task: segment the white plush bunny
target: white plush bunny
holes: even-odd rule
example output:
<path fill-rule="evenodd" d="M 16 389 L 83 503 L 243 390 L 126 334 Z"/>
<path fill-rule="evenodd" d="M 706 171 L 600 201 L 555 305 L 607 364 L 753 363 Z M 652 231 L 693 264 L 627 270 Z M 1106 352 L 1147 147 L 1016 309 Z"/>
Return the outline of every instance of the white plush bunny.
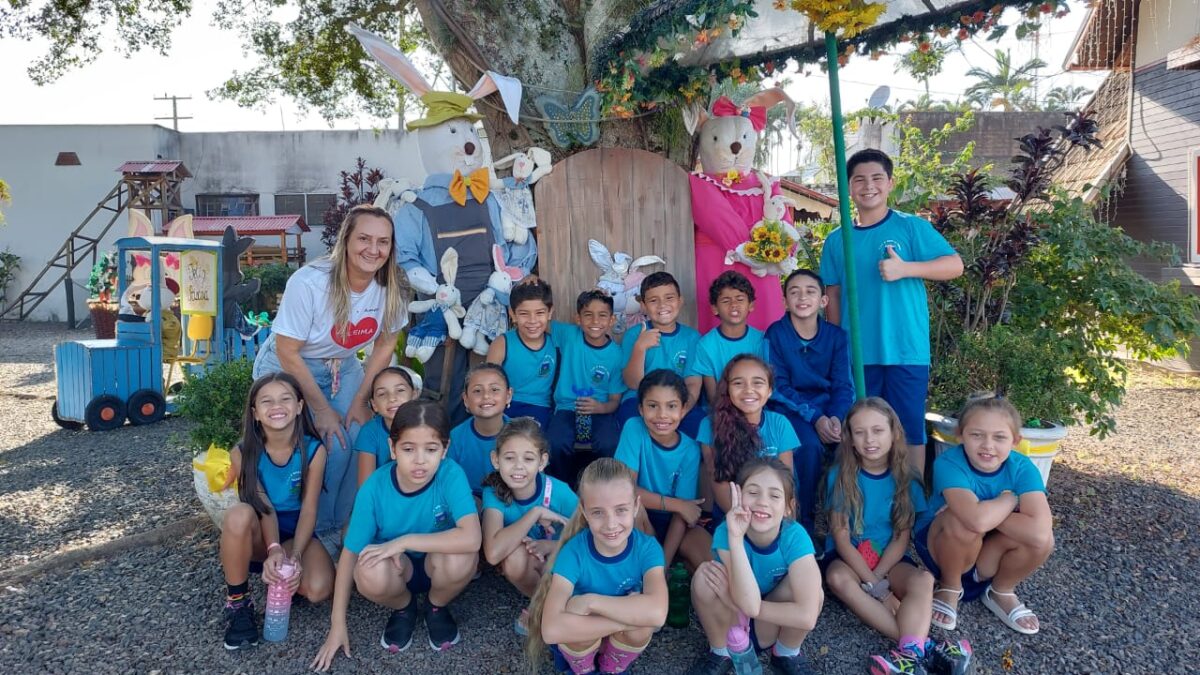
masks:
<path fill-rule="evenodd" d="M 641 282 L 645 275 L 639 268 L 655 264 L 665 264 L 664 260 L 657 256 L 642 256 L 635 259 L 627 253 L 617 252 L 614 257 L 605 244 L 593 239 L 588 239 L 589 256 L 601 271 L 597 287 L 607 292 L 613 297 L 616 320 L 613 330 L 613 334 L 622 334 L 629 325 L 636 325 L 641 319 L 641 307 L 636 297 L 639 291 Z"/>
<path fill-rule="evenodd" d="M 495 271 L 490 275 L 487 286 L 469 307 L 463 322 L 462 335 L 459 341 L 464 348 L 472 350 L 481 355 L 486 355 L 491 342 L 508 329 L 507 307 L 510 293 L 515 283 L 524 278 L 524 272 L 518 268 L 506 265 L 503 256 L 503 250 L 495 244 L 492 248 L 492 255 Z"/>
<path fill-rule="evenodd" d="M 794 254 L 795 246 L 800 241 L 801 231 L 785 220 L 789 207 L 796 208 L 795 202 L 782 194 L 773 196 L 764 192 L 763 218 L 755 224 L 752 229 L 772 224 L 780 228 L 788 241 L 781 243 L 789 254 L 780 263 L 764 263 L 753 259 L 745 253 L 745 249 L 749 242 L 743 242 L 726 254 L 725 263 L 741 262 L 749 267 L 756 276 L 763 277 L 767 275 L 786 276 L 796 269 L 797 265 Z M 767 177 L 759 172 L 760 183 L 766 185 Z"/>
<path fill-rule="evenodd" d="M 458 267 L 458 252 L 452 247 L 446 249 L 440 260 L 440 264 L 444 283 L 437 286 L 433 298 L 411 302 L 408 307 L 412 313 L 425 313 L 421 322 L 409 332 L 405 352 L 408 357 L 415 358 L 423 363 L 429 360 L 437 347 L 445 343 L 447 337 L 456 340 L 461 339 L 462 331 L 459 320 L 465 316 L 466 312 L 461 303 L 461 293 L 454 285 Z"/>
<path fill-rule="evenodd" d="M 531 188 L 534 183 L 552 170 L 550 153 L 541 148 L 532 147 L 526 152 L 513 154 L 494 162 L 493 167 L 499 169 L 512 163 L 512 177 L 494 180 L 493 184 L 501 209 L 501 221 L 504 239 L 519 244 L 524 244 L 528 239 L 530 230 L 536 228 L 536 219 Z"/>

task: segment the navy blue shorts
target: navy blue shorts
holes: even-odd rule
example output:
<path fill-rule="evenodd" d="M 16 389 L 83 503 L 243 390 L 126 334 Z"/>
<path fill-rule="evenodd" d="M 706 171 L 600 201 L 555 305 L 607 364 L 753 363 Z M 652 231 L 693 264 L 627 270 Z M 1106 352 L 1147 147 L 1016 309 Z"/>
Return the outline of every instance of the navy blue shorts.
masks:
<path fill-rule="evenodd" d="M 298 522 L 300 511 L 276 511 L 280 538 L 278 540 L 282 543 L 294 538 Z"/>
<path fill-rule="evenodd" d="M 410 552 L 406 554 L 413 567 L 412 575 L 406 585 L 409 592 L 413 594 L 426 593 L 431 589 L 431 580 L 425 568 L 426 558 L 425 554 L 418 554 Z"/>
<path fill-rule="evenodd" d="M 929 367 L 912 365 L 864 365 L 865 386 L 867 395 L 880 397 L 889 403 L 896 412 L 905 431 L 906 440 L 909 445 L 922 445 L 926 443 L 925 422 L 925 406 L 928 393 Z"/>
<path fill-rule="evenodd" d="M 672 512 L 652 509 L 647 509 L 646 513 L 655 535 L 660 544 L 664 542 L 673 516 Z"/>
<path fill-rule="evenodd" d="M 511 419 L 515 419 L 519 417 L 532 417 L 537 421 L 544 431 L 548 431 L 552 412 L 550 407 L 521 402 L 513 400 L 510 404 L 505 414 Z"/>
<path fill-rule="evenodd" d="M 942 574 L 940 568 L 934 560 L 928 545 L 928 538 L 931 527 L 927 526 L 914 534 L 914 546 L 924 565 L 935 578 L 940 581 Z M 971 601 L 981 596 L 991 581 L 976 582 L 974 578 L 975 569 L 973 565 L 961 576 L 961 587 L 964 592 L 962 601 Z"/>

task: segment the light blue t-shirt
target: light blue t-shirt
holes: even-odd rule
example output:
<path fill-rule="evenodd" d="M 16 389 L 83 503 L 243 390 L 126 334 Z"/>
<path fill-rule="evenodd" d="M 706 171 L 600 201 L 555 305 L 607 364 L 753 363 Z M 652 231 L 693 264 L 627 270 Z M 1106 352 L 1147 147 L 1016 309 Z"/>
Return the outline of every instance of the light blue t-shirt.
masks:
<path fill-rule="evenodd" d="M 765 596 L 773 590 L 788 573 L 788 569 L 793 562 L 807 556 L 814 555 L 814 547 L 804 528 L 792 519 L 785 519 L 781 526 L 779 536 L 768 546 L 760 549 L 751 542 L 749 536 L 743 537 L 743 546 L 761 594 Z M 730 551 L 726 522 L 722 522 L 716 529 L 713 536 L 712 551 L 715 559 L 720 560 L 719 551 Z"/>
<path fill-rule="evenodd" d="M 372 473 L 358 490 L 343 546 L 357 555 L 368 545 L 386 542 L 407 534 L 431 534 L 453 529 L 462 517 L 476 514 L 475 502 L 463 471 L 452 459 L 444 458 L 432 478 L 423 488 L 411 493 L 403 492 L 397 479 L 395 462 L 389 463 Z"/>
<path fill-rule="evenodd" d="M 706 376 L 719 380 L 727 364 L 736 356 L 743 354 L 751 354 L 760 358 L 766 358 L 763 332 L 751 326 L 747 326 L 746 333 L 740 338 L 732 339 L 725 336 L 718 325 L 705 334 L 697 343 L 696 354 L 689 362 L 685 376 Z"/>
<path fill-rule="evenodd" d="M 552 401 L 552 385 L 559 358 L 559 351 L 553 334 L 549 331 L 545 334 L 543 343 L 540 349 L 532 350 L 525 344 L 516 329 L 510 329 L 506 334 L 505 348 L 506 352 L 503 367 L 513 390 L 513 401 L 550 408 Z M 560 323 L 551 321 L 551 331 L 558 332 Z"/>
<path fill-rule="evenodd" d="M 540 474 L 535 478 L 538 486 L 537 492 L 527 500 L 512 499 L 507 505 L 496 495 L 494 489 L 489 486 L 483 488 L 482 494 L 483 510 L 491 509 L 502 513 L 504 528 L 516 522 L 535 506 L 543 506 L 568 519 L 572 517 L 578 505 L 578 497 L 566 483 L 547 475 Z M 532 539 L 545 539 L 545 534 L 541 525 L 535 523 L 528 534 Z M 553 538 L 557 540 L 562 528 L 558 528 Z"/>
<path fill-rule="evenodd" d="M 929 313 L 924 279 L 908 278 L 886 283 L 879 274 L 878 263 L 887 257 L 886 247 L 891 245 L 898 256 L 908 262 L 924 262 L 957 253 L 927 220 L 911 214 L 889 210 L 888 215 L 876 225 L 853 228 L 859 316 L 862 322 L 861 339 L 863 364 L 872 365 L 930 365 Z M 842 227 L 830 233 L 825 242 L 820 267 L 820 274 L 825 284 L 843 286 L 841 297 L 841 317 L 848 317 L 848 296 L 844 290 L 846 274 L 843 256 Z"/>
<path fill-rule="evenodd" d="M 664 447 L 653 440 L 642 418 L 632 418 L 623 427 L 614 458 L 623 463 L 638 474 L 637 482 L 639 487 L 662 496 L 683 499 L 697 499 L 702 454 L 697 443 L 682 433 L 678 433 L 679 439 L 673 447 Z"/>
<path fill-rule="evenodd" d="M 616 597 L 643 592 L 643 576 L 653 568 L 664 568 L 664 555 L 661 547 L 653 537 L 635 529 L 631 532 L 624 551 L 613 557 L 603 556 L 595 547 L 590 529 L 582 531 L 563 544 L 554 565 L 553 572 L 574 585 L 572 596 L 590 593 Z"/>
<path fill-rule="evenodd" d="M 280 512 L 299 512 L 302 506 L 302 465 L 300 453 L 293 451 L 284 466 L 276 465 L 264 448 L 259 457 L 258 466 L 259 479 L 274 510 Z M 305 436 L 301 441 L 305 451 L 306 461 L 311 461 L 317 449 L 322 444 L 319 439 Z"/>
<path fill-rule="evenodd" d="M 601 403 L 606 403 L 610 394 L 622 394 L 625 390 L 622 372 L 626 362 L 620 345 L 609 338 L 604 346 L 597 347 L 588 343 L 582 330 L 574 324 L 554 324 L 554 338 L 560 349 L 560 372 L 554 395 L 555 410 L 574 411 L 575 399 L 583 397 L 591 397 Z"/>
<path fill-rule="evenodd" d="M 375 455 L 377 468 L 392 461 L 389 442 L 389 432 L 385 420 L 380 415 L 376 415 L 361 429 L 355 440 L 355 445 L 357 452 Z"/>
<path fill-rule="evenodd" d="M 759 427 L 759 433 L 763 445 L 758 456 L 765 457 L 775 457 L 785 452 L 791 452 L 800 447 L 800 442 L 791 423 L 782 415 L 773 411 L 764 410 Z M 697 435 L 697 443 L 713 446 L 712 418 L 711 414 L 701 422 Z"/>
<path fill-rule="evenodd" d="M 890 469 L 879 475 L 873 474 L 859 468 L 857 482 L 862 498 L 862 522 L 861 532 L 853 516 L 840 506 L 843 500 L 833 493 L 840 467 L 831 466 L 827 479 L 826 502 L 833 510 L 844 513 L 850 518 L 850 537 L 852 545 L 856 547 L 864 540 L 869 541 L 875 553 L 881 555 L 891 541 L 894 534 L 891 515 L 896 486 Z M 911 480 L 909 486 L 909 492 L 914 511 L 918 520 L 925 510 L 926 502 L 923 489 L 918 480 Z M 836 548 L 832 533 L 826 536 L 826 552 Z"/>
<path fill-rule="evenodd" d="M 926 511 L 918 521 L 918 530 L 922 530 L 932 522 L 937 513 L 946 503 L 944 490 L 959 488 L 972 492 L 981 502 L 996 498 L 1006 489 L 1019 496 L 1033 492 L 1046 492 L 1040 472 L 1029 458 L 1014 450 L 997 470 L 987 473 L 979 471 L 970 465 L 962 445 L 944 451 L 935 461 L 933 467 L 933 488 Z"/>
<path fill-rule="evenodd" d="M 688 372 L 690 359 L 694 358 L 700 337 L 696 329 L 677 322 L 675 331 L 671 333 L 661 333 L 659 346 L 646 350 L 644 360 L 644 374 L 659 369 L 667 369 L 672 370 L 682 377 Z M 631 327 L 622 339 L 622 364 L 628 364 L 632 357 L 634 344 L 643 331 L 651 327 L 647 321 Z M 636 388 L 626 390 L 622 400 L 636 399 Z"/>
<path fill-rule="evenodd" d="M 465 474 L 473 494 L 480 495 L 483 479 L 494 470 L 489 456 L 496 444 L 496 436 L 486 436 L 475 430 L 473 417 L 469 417 L 451 430 L 448 457 L 458 464 Z M 504 415 L 503 419 L 506 424 L 509 419 Z"/>

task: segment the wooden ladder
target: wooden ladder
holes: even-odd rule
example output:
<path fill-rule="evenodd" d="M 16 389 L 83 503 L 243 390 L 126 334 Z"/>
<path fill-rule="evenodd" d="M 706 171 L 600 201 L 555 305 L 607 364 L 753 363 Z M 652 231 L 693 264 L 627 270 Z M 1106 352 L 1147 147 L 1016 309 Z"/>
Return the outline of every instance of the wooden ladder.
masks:
<path fill-rule="evenodd" d="M 73 289 L 70 274 L 77 267 L 90 260 L 89 269 L 97 262 L 99 244 L 110 230 L 130 201 L 129 184 L 122 179 L 66 239 L 56 254 L 43 268 L 25 290 L 0 313 L 0 319 L 25 320 L 58 285 L 65 282 L 68 302 L 67 312 L 70 321 L 74 323 Z M 101 223 L 99 233 L 88 234 L 88 229 L 95 230 L 94 222 Z M 105 223 L 106 213 L 111 214 Z"/>

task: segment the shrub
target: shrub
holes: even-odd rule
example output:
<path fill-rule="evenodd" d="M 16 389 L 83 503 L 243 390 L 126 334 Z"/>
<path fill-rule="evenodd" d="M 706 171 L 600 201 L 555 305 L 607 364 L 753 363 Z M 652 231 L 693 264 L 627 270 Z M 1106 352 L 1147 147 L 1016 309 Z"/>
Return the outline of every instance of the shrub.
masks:
<path fill-rule="evenodd" d="M 188 445 L 194 454 L 207 450 L 210 445 L 229 449 L 239 440 L 247 396 L 253 381 L 251 361 L 244 359 L 215 364 L 205 372 L 186 376 L 177 400 L 178 413 L 194 422 L 188 433 Z"/>

